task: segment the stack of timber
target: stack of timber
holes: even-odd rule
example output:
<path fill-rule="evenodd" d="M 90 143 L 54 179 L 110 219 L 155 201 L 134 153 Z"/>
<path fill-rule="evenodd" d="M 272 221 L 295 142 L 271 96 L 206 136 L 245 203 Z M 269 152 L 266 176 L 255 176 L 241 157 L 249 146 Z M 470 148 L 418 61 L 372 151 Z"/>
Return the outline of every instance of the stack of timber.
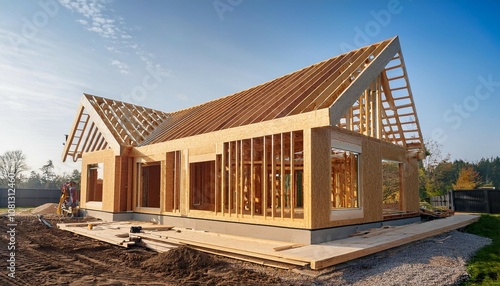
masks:
<path fill-rule="evenodd" d="M 452 210 L 430 210 L 423 208 L 421 208 L 420 211 L 420 215 L 423 219 L 430 220 L 444 218 L 449 217 L 454 215 L 454 211 Z"/>
<path fill-rule="evenodd" d="M 59 228 L 123 247 L 129 247 L 133 245 L 141 245 L 162 252 L 181 245 L 185 245 L 201 251 L 269 266 L 289 269 L 308 266 L 312 269 L 321 269 L 409 243 L 437 235 L 445 232 L 463 227 L 478 220 L 480 216 L 460 214 L 442 219 L 421 223 L 392 227 L 384 227 L 369 230 L 348 238 L 318 244 L 306 245 L 280 241 L 257 239 L 190 229 L 158 225 L 144 222 L 111 222 L 93 223 L 92 227 L 88 227 L 88 223 L 70 224 L 58 224 Z M 132 226 L 141 230 L 130 234 Z"/>

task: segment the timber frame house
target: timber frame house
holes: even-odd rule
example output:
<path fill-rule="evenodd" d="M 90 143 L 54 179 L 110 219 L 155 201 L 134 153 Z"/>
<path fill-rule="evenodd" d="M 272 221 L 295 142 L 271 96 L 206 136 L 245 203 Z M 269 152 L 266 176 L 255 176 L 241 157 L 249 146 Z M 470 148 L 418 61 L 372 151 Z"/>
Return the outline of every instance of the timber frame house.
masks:
<path fill-rule="evenodd" d="M 418 160 L 423 159 L 424 145 L 398 36 L 329 59 L 249 89 L 187 109 L 169 113 L 92 95 L 84 94 L 63 150 L 63 161 L 70 158 L 82 161 L 82 175 L 80 208 L 90 215 L 109 220 L 137 219 L 142 220 L 158 219 L 165 224 L 204 230 L 310 244 L 342 237 L 365 226 L 408 223 L 419 220 Z"/>

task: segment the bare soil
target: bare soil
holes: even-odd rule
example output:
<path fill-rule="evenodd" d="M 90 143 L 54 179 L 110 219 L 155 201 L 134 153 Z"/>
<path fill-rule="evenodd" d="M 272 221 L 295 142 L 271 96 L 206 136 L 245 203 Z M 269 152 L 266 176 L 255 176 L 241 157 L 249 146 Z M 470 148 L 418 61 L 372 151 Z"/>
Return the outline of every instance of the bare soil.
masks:
<path fill-rule="evenodd" d="M 91 239 L 58 229 L 55 225 L 60 222 L 71 222 L 69 218 L 62 219 L 54 215 L 47 214 L 43 217 L 55 227 L 49 228 L 41 223 L 35 215 L 25 215 L 16 215 L 15 280 L 8 276 L 6 259 L 10 252 L 7 247 L 9 241 L 8 230 L 8 218 L 4 216 L 0 219 L 0 285 L 238 285 L 245 281 L 244 285 L 270 285 L 281 284 L 281 280 L 278 275 L 271 273 L 263 273 L 250 268 L 245 268 L 245 263 L 219 257 L 183 247 L 161 254 L 139 247 L 127 249 Z M 274 268 L 269 270 L 274 273 Z"/>
<path fill-rule="evenodd" d="M 15 280 L 8 276 L 7 261 L 10 251 L 7 247 L 9 240 L 9 220 L 6 215 L 0 216 L 0 285 L 375 285 L 405 285 L 420 275 L 427 280 L 414 281 L 413 285 L 451 285 L 466 279 L 465 265 L 470 255 L 487 242 L 471 246 L 478 238 L 469 234 L 460 233 L 429 239 L 319 271 L 305 269 L 295 270 L 282 270 L 217 256 L 182 247 L 160 254 L 138 246 L 127 249 L 112 245 L 58 229 L 55 224 L 62 222 L 76 222 L 76 219 L 58 217 L 54 213 L 56 209 L 48 205 L 37 209 L 54 227 L 49 228 L 39 221 L 33 211 L 16 214 Z M 468 245 L 466 255 L 459 251 Z"/>

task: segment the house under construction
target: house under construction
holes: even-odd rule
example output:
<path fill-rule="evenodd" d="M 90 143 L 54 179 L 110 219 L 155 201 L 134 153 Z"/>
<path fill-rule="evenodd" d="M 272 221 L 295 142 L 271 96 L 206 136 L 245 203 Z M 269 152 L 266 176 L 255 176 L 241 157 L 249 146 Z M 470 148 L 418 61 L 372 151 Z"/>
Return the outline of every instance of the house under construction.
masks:
<path fill-rule="evenodd" d="M 418 160 L 423 158 L 423 141 L 398 37 L 384 41 L 343 54 L 243 91 L 190 108 L 169 113 L 88 94 L 83 95 L 63 151 L 63 161 L 70 158 L 82 161 L 82 174 L 80 208 L 90 215 L 108 220 L 158 220 L 165 224 L 217 232 L 309 244 L 317 243 L 345 236 L 360 227 L 389 224 L 403 224 L 419 220 Z"/>

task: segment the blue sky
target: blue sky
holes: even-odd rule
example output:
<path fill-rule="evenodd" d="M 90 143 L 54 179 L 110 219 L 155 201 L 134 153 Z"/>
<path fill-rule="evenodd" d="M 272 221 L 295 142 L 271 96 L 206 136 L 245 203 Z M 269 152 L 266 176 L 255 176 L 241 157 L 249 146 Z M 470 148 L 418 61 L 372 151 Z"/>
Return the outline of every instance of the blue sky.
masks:
<path fill-rule="evenodd" d="M 27 156 L 29 166 L 36 171 L 48 160 L 53 160 L 59 173 L 81 168 L 78 163 L 61 162 L 62 143 L 71 126 L 82 93 L 89 93 L 167 111 L 174 111 L 243 90 L 344 52 L 346 48 L 356 48 L 396 36 L 400 38 L 423 135 L 442 144 L 444 153 L 450 153 L 452 158 L 476 161 L 483 157 L 499 156 L 500 88 L 500 1 L 427 1 L 423 0 L 331 1 L 198 0 L 132 1 L 49 0 L 29 1 L 0 0 L 0 153 L 21 148 Z"/>

